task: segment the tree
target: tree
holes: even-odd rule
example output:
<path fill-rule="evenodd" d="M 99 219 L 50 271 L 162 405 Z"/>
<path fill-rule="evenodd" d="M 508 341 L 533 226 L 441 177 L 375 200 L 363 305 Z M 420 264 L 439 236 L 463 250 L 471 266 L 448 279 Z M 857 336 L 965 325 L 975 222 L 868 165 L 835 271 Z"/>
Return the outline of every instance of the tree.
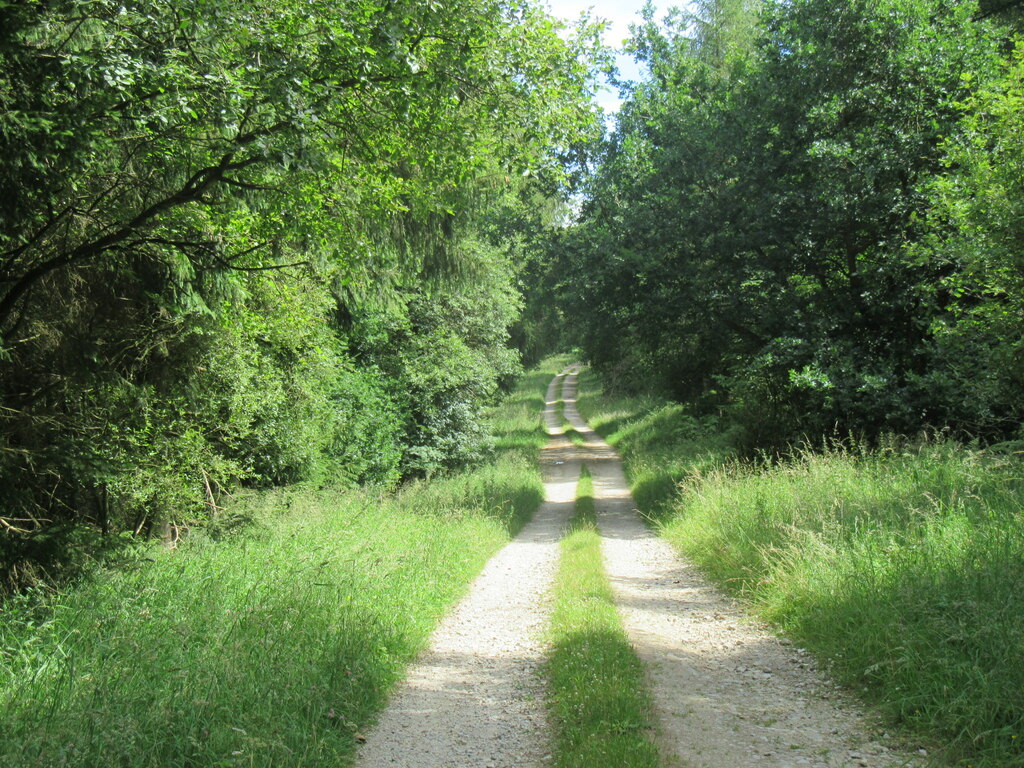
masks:
<path fill-rule="evenodd" d="M 568 147 L 595 124 L 586 96 L 593 77 L 582 55 L 594 35 L 585 28 L 566 43 L 549 17 L 527 0 L 460 0 L 448 3 L 311 0 L 175 3 L 164 0 L 5 3 L 0 13 L 0 183 L 13 192 L 0 202 L 0 510 L 16 549 L 35 533 L 71 522 L 121 526 L 175 515 L 193 517 L 207 502 L 206 481 L 285 482 L 333 475 L 392 482 L 420 418 L 429 406 L 399 398 L 383 370 L 354 351 L 353 316 L 395 303 L 407 314 L 416 295 L 428 304 L 474 264 L 471 230 L 511 176 L 558 181 L 557 149 Z M 488 387 L 462 393 L 472 422 Z M 144 473 L 149 492 L 130 489 L 131 473 Z M 504 374 L 508 363 L 494 356 L 488 382 Z M 368 456 L 351 448 L 380 439 L 381 449 Z M 377 304 L 358 298 L 379 293 Z"/>
<path fill-rule="evenodd" d="M 226 271 L 279 265 L 281 250 L 300 238 L 305 252 L 311 241 L 343 268 L 362 256 L 360 243 L 396 215 L 409 213 L 418 223 L 451 209 L 464 185 L 494 156 L 529 166 L 544 163 L 546 145 L 560 142 L 585 119 L 570 88 L 560 88 L 548 72 L 582 85 L 585 77 L 569 48 L 552 39 L 551 22 L 528 5 L 468 2 L 438 5 L 417 3 L 276 4 L 203 2 L 184 13 L 172 2 L 72 2 L 12 6 L 2 53 L 12 75 L 4 88 L 5 181 L 19 191 L 3 216 L 0 324 L 9 343 L 24 297 L 51 274 L 105 257 L 144 254 L 191 270 Z M 290 217 L 276 214 L 291 203 Z"/>
<path fill-rule="evenodd" d="M 960 105 L 962 118 L 957 130 L 944 141 L 946 172 L 935 177 L 929 186 L 933 200 L 929 234 L 912 253 L 942 275 L 932 291 L 937 310 L 932 324 L 938 364 L 929 375 L 929 385 L 946 394 L 948 418 L 970 426 L 971 432 L 996 439 L 1019 438 L 1024 411 L 1021 394 L 1024 383 L 1024 213 L 1024 122 L 1022 110 L 1024 103 L 1024 45 L 1018 42 L 999 76 L 981 84 L 977 91 Z"/>
<path fill-rule="evenodd" d="M 760 16 L 740 15 L 738 40 L 747 40 L 744 23 L 758 19 L 754 40 L 732 49 L 721 46 L 732 30 L 713 23 L 739 4 L 711 3 L 700 6 L 705 21 L 693 31 L 680 16 L 663 28 L 649 23 L 637 31 L 634 48 L 648 63 L 652 78 L 632 91 L 593 183 L 582 226 L 598 245 L 586 256 L 588 276 L 572 287 L 600 315 L 583 339 L 587 351 L 604 366 L 627 364 L 680 397 L 703 398 L 710 406 L 728 408 L 747 430 L 747 445 L 780 444 L 800 436 L 839 428 L 868 434 L 945 423 L 950 404 L 927 375 L 936 363 L 931 324 L 935 308 L 930 287 L 942 280 L 941 268 L 932 261 L 909 258 L 907 249 L 926 236 L 927 183 L 944 172 L 942 143 L 961 119 L 957 104 L 992 73 L 999 51 L 999 30 L 972 21 L 977 8 L 933 0 L 891 0 L 837 4 L 811 0 L 767 4 Z"/>

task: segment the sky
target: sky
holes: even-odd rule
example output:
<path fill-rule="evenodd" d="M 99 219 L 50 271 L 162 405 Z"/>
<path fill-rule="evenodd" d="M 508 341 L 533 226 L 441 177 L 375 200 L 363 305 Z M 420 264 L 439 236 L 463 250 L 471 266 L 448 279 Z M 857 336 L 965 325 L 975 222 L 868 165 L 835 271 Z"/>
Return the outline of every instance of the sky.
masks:
<path fill-rule="evenodd" d="M 592 9 L 592 17 L 610 22 L 610 26 L 605 32 L 605 43 L 613 48 L 621 49 L 624 41 L 630 36 L 629 25 L 640 21 L 640 12 L 647 0 L 545 0 L 552 14 L 571 22 L 575 21 L 584 10 Z M 640 70 L 630 55 L 620 54 L 617 58 L 617 63 L 621 76 L 626 79 L 638 79 Z M 598 102 L 607 113 L 612 113 L 617 111 L 621 103 L 615 90 L 606 86 L 599 95 Z"/>

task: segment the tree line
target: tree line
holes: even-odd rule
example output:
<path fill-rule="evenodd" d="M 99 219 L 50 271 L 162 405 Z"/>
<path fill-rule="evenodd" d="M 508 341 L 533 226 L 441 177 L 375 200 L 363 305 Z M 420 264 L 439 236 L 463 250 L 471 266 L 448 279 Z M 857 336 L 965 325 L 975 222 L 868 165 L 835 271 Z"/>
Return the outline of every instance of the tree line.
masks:
<path fill-rule="evenodd" d="M 743 448 L 776 449 L 797 440 L 837 434 L 867 437 L 942 428 L 965 438 L 1016 445 L 1024 412 L 1024 53 L 1020 2 L 929 0 L 705 0 L 660 20 L 650 10 L 634 31 L 630 46 L 649 73 L 640 83 L 623 84 L 626 99 L 613 132 L 599 148 L 577 224 L 556 234 L 530 268 L 531 299 L 526 311 L 538 351 L 548 335 L 576 344 L 622 388 L 644 380 L 727 419 Z"/>
<path fill-rule="evenodd" d="M 401 478 L 453 468 L 487 449 L 481 410 L 520 365 L 507 340 L 521 301 L 516 287 L 523 229 L 544 226 L 545 208 L 530 202 L 550 198 L 564 174 L 560 156 L 596 129 L 589 101 L 594 30 L 583 25 L 567 35 L 531 0 L 390 1 L 362 0 L 201 0 L 183 5 L 169 0 L 16 0 L 0 6 L 0 368 L 0 579 L 13 586 L 46 575 L 104 534 L 147 533 L 216 516 L 223 494 L 243 485 L 339 482 L 393 484 Z"/>

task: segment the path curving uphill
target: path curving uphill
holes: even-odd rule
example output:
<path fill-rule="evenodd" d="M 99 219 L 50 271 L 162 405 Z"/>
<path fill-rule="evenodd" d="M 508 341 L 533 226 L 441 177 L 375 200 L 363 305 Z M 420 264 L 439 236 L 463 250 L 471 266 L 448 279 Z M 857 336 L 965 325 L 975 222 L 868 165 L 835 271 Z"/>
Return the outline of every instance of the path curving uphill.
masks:
<path fill-rule="evenodd" d="M 775 636 L 749 619 L 737 605 L 712 586 L 666 542 L 656 536 L 640 521 L 617 453 L 582 420 L 576 407 L 577 377 L 566 375 L 562 394 L 565 418 L 587 443 L 580 451 L 593 477 L 594 495 L 606 568 L 626 631 L 647 671 L 658 719 L 660 745 L 666 763 L 696 768 L 837 768 L 849 766 L 892 768 L 914 764 L 909 757 L 892 752 L 872 738 L 870 724 L 815 669 L 810 659 L 798 650 L 783 645 Z"/>
<path fill-rule="evenodd" d="M 546 499 L 529 524 L 485 566 L 465 597 L 433 633 L 429 648 L 413 664 L 405 681 L 398 687 L 358 755 L 356 768 L 539 768 L 551 762 L 543 689 L 538 671 L 547 651 L 541 637 L 547 628 L 550 611 L 550 594 L 559 555 L 559 541 L 573 512 L 581 462 L 563 433 L 556 403 L 563 374 L 555 378 L 548 387 L 544 417 L 550 439 L 542 454 Z"/>

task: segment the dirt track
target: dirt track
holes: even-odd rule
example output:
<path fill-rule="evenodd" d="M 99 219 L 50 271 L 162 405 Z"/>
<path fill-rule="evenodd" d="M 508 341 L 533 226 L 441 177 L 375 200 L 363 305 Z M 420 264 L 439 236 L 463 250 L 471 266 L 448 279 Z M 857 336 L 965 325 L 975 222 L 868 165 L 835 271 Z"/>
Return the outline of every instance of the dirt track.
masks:
<path fill-rule="evenodd" d="M 399 767 L 404 768 L 535 768 L 550 763 L 544 694 L 539 672 L 546 650 L 541 638 L 546 629 L 551 604 L 548 597 L 557 564 L 561 535 L 574 507 L 580 464 L 571 444 L 561 434 L 561 421 L 556 409 L 559 377 L 548 388 L 545 422 L 552 437 L 542 453 L 546 490 L 545 501 L 527 526 L 487 564 L 459 605 L 447 616 L 432 637 L 430 649 L 415 663 L 367 740 L 356 763 L 359 768 Z"/>
<path fill-rule="evenodd" d="M 358 768 L 539 768 L 552 762 L 539 670 L 546 650 L 541 640 L 549 615 L 549 596 L 564 526 L 572 512 L 581 464 L 586 463 L 592 474 L 605 562 L 627 632 L 646 668 L 657 711 L 660 745 L 666 765 L 708 768 L 865 766 L 883 768 L 913 764 L 872 738 L 872 727 L 816 670 L 806 654 L 783 644 L 716 590 L 639 520 L 617 454 L 583 423 L 576 409 L 576 368 L 557 376 L 548 388 L 545 421 L 551 440 L 542 455 L 547 498 L 531 523 L 487 565 L 467 595 L 435 632 L 429 649 L 412 668 L 359 755 Z M 557 402 L 564 400 L 564 416 L 584 438 L 587 445 L 577 449 L 563 436 Z"/>
<path fill-rule="evenodd" d="M 563 393 L 565 417 L 587 442 L 581 453 L 594 478 L 594 493 L 606 567 L 627 633 L 645 667 L 658 714 L 661 748 L 667 764 L 711 768 L 814 766 L 837 768 L 841 766 L 897 766 L 909 764 L 906 757 L 895 754 L 871 737 L 871 726 L 818 674 L 806 654 L 786 646 L 712 586 L 666 542 L 653 534 L 638 517 L 618 456 L 580 417 L 576 408 L 576 376 L 566 376 Z"/>

